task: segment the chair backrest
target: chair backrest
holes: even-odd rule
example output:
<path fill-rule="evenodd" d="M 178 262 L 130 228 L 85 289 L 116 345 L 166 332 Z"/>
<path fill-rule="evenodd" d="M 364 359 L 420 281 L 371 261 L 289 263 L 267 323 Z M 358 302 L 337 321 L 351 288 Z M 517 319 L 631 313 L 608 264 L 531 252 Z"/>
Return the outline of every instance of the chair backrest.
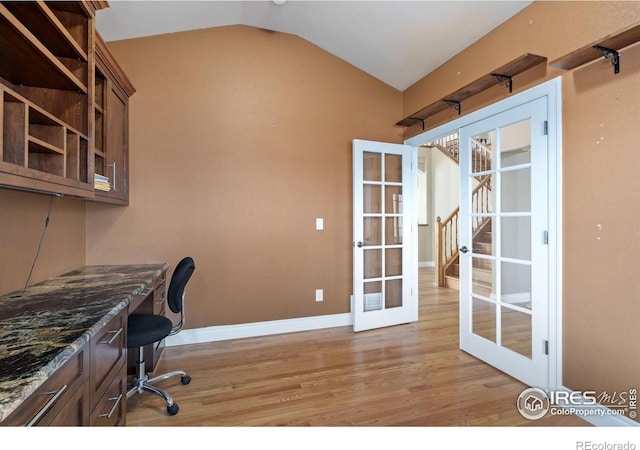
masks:
<path fill-rule="evenodd" d="M 195 265 L 194 260 L 190 257 L 184 257 L 177 265 L 172 276 L 168 292 L 168 304 L 171 310 L 175 313 L 182 313 L 184 308 L 184 293 L 187 283 L 195 269 Z"/>

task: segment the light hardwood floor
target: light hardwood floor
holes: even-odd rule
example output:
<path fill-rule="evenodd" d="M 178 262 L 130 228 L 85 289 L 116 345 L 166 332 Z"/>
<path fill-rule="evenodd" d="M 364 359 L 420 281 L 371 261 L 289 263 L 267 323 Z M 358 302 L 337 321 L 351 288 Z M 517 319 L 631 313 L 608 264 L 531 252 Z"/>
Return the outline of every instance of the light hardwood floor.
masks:
<path fill-rule="evenodd" d="M 177 416 L 168 416 L 162 399 L 150 394 L 137 395 L 128 400 L 127 426 L 475 426 L 584 426 L 590 424 L 575 416 L 547 416 L 534 422 L 523 418 L 516 409 L 516 400 L 525 385 L 458 349 L 458 291 L 433 286 L 433 270 L 420 269 L 420 320 L 415 323 L 354 334 L 351 327 L 345 327 L 256 338 L 251 338 L 167 348 L 158 368 L 159 373 L 179 369 L 185 370 L 193 377 L 190 385 L 182 386 L 178 377 L 164 381 L 157 386 L 168 389 L 181 408 Z"/>

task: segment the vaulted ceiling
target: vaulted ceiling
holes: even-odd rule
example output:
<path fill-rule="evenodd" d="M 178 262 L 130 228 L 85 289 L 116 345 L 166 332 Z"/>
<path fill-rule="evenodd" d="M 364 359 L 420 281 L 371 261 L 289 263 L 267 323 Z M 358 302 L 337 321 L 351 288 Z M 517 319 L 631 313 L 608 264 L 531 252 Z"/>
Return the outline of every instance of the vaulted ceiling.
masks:
<path fill-rule="evenodd" d="M 527 6 L 530 1 L 347 1 L 266 0 L 258 1 L 143 1 L 110 0 L 108 9 L 98 11 L 96 21 L 98 31 L 107 42 L 117 40 L 212 27 L 240 24 L 298 35 L 397 89 L 402 91 Z"/>

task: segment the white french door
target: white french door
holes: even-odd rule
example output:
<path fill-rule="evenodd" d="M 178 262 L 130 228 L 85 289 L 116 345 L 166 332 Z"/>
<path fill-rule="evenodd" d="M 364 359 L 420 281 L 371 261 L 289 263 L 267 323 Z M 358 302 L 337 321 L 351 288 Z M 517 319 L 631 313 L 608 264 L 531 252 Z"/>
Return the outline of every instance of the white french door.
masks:
<path fill-rule="evenodd" d="M 541 97 L 460 128 L 460 246 L 459 251 L 460 273 L 460 348 L 529 385 L 544 388 L 549 387 L 549 257 L 548 234 L 549 227 L 548 138 L 546 131 L 547 117 L 547 97 Z"/>
<path fill-rule="evenodd" d="M 353 249 L 354 331 L 360 331 L 410 322 L 417 319 L 417 259 L 415 251 L 414 231 L 416 218 L 414 201 L 418 177 L 413 174 L 417 150 L 410 146 L 360 140 L 353 140 Z"/>

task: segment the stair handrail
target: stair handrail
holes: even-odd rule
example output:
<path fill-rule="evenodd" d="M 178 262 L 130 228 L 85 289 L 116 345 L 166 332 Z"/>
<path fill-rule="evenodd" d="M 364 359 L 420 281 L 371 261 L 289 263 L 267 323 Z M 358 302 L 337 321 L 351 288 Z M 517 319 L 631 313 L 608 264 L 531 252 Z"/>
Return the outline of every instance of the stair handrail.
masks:
<path fill-rule="evenodd" d="M 459 240 L 459 213 L 460 209 L 458 206 L 444 221 L 438 216 L 436 220 L 437 224 L 435 232 L 435 253 L 436 281 L 438 286 L 444 286 L 446 269 L 455 261 L 458 256 Z M 491 176 L 488 175 L 483 177 L 476 187 L 472 190 L 471 197 L 471 209 L 473 214 L 487 214 L 491 212 L 490 192 L 491 190 Z M 472 224 L 472 233 L 475 237 L 475 232 L 484 224 L 488 217 L 479 215 L 474 217 Z"/>

